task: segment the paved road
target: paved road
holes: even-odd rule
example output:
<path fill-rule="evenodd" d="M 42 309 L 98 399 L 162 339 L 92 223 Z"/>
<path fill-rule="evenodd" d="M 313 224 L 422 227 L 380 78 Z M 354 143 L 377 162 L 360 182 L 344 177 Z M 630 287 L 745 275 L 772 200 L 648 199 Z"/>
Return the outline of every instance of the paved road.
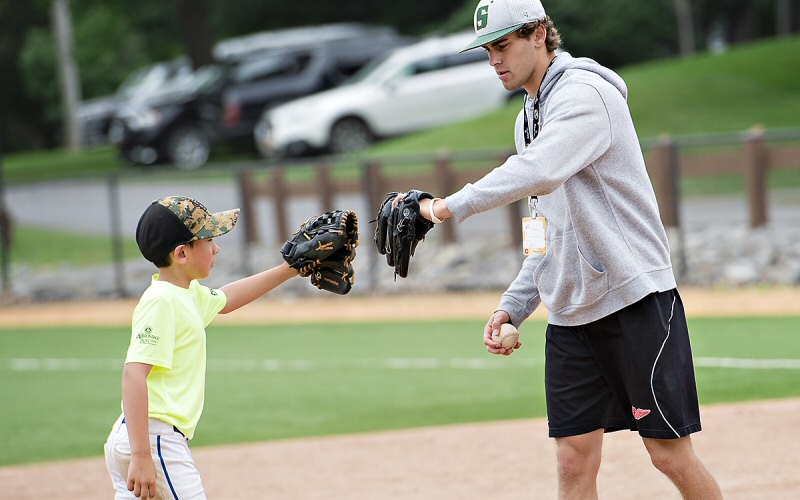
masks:
<path fill-rule="evenodd" d="M 92 180 L 79 182 L 63 182 L 9 187 L 6 193 L 8 207 L 15 224 L 58 229 L 88 234 L 111 235 L 113 213 L 110 191 L 106 182 Z M 171 194 L 183 194 L 197 198 L 214 211 L 241 206 L 236 184 L 231 181 L 212 181 L 204 179 L 198 181 L 188 180 L 184 182 L 156 182 L 144 180 L 123 180 L 119 186 L 119 229 L 123 235 L 133 235 L 139 216 L 148 203 L 159 197 Z M 689 229 L 712 224 L 725 224 L 734 225 L 747 224 L 748 216 L 746 201 L 742 195 L 684 200 L 681 209 L 681 220 Z M 508 228 L 508 219 L 505 212 L 495 211 L 478 215 L 457 226 L 456 232 L 495 238 L 519 228 Z M 800 225 L 800 190 L 782 190 L 771 193 L 768 212 L 771 222 Z M 266 244 L 277 243 L 277 236 L 272 228 L 269 203 L 265 199 L 256 205 L 255 216 L 262 240 Z M 288 206 L 289 221 L 299 222 L 320 211 L 317 200 L 310 198 L 295 198 Z M 352 208 L 359 214 L 363 225 L 372 218 L 375 207 L 368 207 L 362 196 L 347 196 L 334 200 L 337 206 Z"/>
<path fill-rule="evenodd" d="M 94 180 L 81 182 L 63 182 L 11 187 L 6 191 L 6 201 L 15 224 L 80 232 L 86 234 L 108 235 L 112 233 L 114 214 L 111 191 L 107 182 Z M 124 181 L 119 184 L 119 229 L 123 235 L 133 235 L 141 212 L 153 199 L 172 194 L 183 194 L 201 200 L 212 212 L 242 206 L 237 187 L 233 181 L 210 182 L 206 180 L 184 182 L 155 183 L 143 181 Z M 457 231 L 493 236 L 507 226 L 507 217 L 504 212 L 499 215 L 501 222 L 498 226 L 498 212 L 477 215 L 458 227 Z M 278 243 L 268 200 L 262 200 L 256 204 L 255 213 L 260 239 L 266 244 Z M 287 217 L 291 225 L 295 220 L 297 224 L 322 210 L 315 198 L 301 197 L 293 199 L 289 204 Z M 354 209 L 359 215 L 360 223 L 366 225 L 374 216 L 375 207 L 370 207 L 363 196 L 347 195 L 334 200 L 335 206 Z"/>

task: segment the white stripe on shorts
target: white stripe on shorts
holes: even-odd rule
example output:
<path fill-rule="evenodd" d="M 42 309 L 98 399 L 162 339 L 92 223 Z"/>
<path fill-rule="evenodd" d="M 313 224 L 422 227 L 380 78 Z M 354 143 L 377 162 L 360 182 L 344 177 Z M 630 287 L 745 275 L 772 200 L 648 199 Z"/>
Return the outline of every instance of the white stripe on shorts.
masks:
<path fill-rule="evenodd" d="M 676 297 L 673 292 L 673 297 L 670 315 L 668 321 L 667 333 L 652 367 L 650 382 L 651 392 L 657 408 L 662 418 L 677 437 L 680 437 L 680 435 L 666 418 L 658 402 L 655 392 L 653 380 L 656 366 L 660 358 L 666 344 L 670 336 L 671 330 L 671 323 L 674 313 L 674 308 Z"/>

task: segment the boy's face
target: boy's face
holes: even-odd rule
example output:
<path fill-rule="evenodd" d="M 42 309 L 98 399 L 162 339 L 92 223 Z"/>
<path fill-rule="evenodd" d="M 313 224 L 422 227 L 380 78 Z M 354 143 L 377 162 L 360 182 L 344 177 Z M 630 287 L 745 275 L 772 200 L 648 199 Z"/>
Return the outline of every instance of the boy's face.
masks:
<path fill-rule="evenodd" d="M 204 279 L 208 277 L 214 264 L 216 256 L 219 253 L 220 249 L 213 239 L 196 240 L 192 245 L 184 245 L 184 251 L 187 259 L 186 266 L 187 273 L 191 279 Z"/>

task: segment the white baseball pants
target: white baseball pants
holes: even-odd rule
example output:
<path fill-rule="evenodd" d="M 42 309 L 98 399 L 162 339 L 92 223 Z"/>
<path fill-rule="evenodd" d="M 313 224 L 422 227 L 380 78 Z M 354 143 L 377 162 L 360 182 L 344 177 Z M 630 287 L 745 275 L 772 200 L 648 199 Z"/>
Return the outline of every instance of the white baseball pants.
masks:
<path fill-rule="evenodd" d="M 157 500 L 205 500 L 206 497 L 199 473 L 192 458 L 187 439 L 171 425 L 159 420 L 150 418 L 149 423 L 151 453 L 154 461 L 157 475 Z M 127 488 L 127 478 L 131 455 L 128 433 L 122 414 L 114 424 L 105 445 L 106 464 L 114 486 L 116 500 L 132 500 L 137 498 Z"/>

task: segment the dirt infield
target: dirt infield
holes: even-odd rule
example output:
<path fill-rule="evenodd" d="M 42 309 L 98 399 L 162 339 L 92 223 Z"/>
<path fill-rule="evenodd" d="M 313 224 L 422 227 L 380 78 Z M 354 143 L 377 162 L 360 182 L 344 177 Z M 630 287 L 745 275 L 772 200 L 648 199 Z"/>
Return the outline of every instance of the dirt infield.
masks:
<path fill-rule="evenodd" d="M 194 454 L 210 499 L 319 499 L 342 500 L 390 498 L 395 499 L 543 499 L 556 497 L 554 443 L 546 437 L 546 421 L 538 419 L 255 443 L 194 449 Z M 796 460 L 800 455 L 800 398 L 702 407 L 704 431 L 692 436 L 697 451 L 718 479 L 728 499 L 772 498 L 779 499 L 800 498 L 800 476 Z M 497 302 L 498 294 L 419 296 L 401 302 L 365 297 L 260 301 L 218 321 L 232 323 L 309 321 L 318 318 L 363 321 L 397 318 L 488 317 Z M 99 499 L 113 497 L 103 460 L 99 458 L 0 468 L 0 482 L 11 499 L 78 498 Z M 601 499 L 679 498 L 672 485 L 651 466 L 640 440 L 634 433 L 622 432 L 606 436 L 599 484 Z M 718 291 L 682 290 L 689 316 L 800 314 L 800 289 Z M 0 308 L 0 325 L 9 326 L 84 324 L 128 324 L 134 302 L 94 303 Z"/>
<path fill-rule="evenodd" d="M 227 316 L 220 316 L 215 322 L 221 324 L 240 324 L 274 322 L 379 321 L 389 319 L 434 319 L 475 318 L 488 319 L 499 301 L 500 293 L 473 294 L 421 295 L 397 297 L 385 296 L 365 296 L 343 297 L 327 294 L 312 298 L 282 298 L 278 300 L 261 299 Z M 723 316 L 800 315 L 800 288 L 713 290 L 680 289 L 688 316 Z M 78 302 L 20 305 L 0 307 L 0 324 L 9 327 L 22 326 L 73 325 L 128 325 L 136 302 L 132 300 L 116 301 Z M 533 318 L 546 318 L 546 310 L 539 308 Z"/>
<path fill-rule="evenodd" d="M 424 500 L 465 499 L 521 500 L 556 498 L 554 443 L 546 437 L 546 422 L 539 419 L 440 427 L 354 435 L 199 448 L 193 451 L 210 499 L 317 499 L 340 500 L 408 499 Z M 800 453 L 800 399 L 703 407 L 704 431 L 693 436 L 695 448 L 718 479 L 727 499 L 800 499 L 800 477 L 796 460 Z M 57 463 L 0 468 L 0 482 L 11 499 L 27 500 L 57 498 L 104 499 L 113 495 L 102 458 Z M 680 498 L 670 483 L 651 466 L 641 442 L 634 433 L 623 432 L 606 435 L 603 464 L 598 481 L 601 498 L 624 500 Z"/>

